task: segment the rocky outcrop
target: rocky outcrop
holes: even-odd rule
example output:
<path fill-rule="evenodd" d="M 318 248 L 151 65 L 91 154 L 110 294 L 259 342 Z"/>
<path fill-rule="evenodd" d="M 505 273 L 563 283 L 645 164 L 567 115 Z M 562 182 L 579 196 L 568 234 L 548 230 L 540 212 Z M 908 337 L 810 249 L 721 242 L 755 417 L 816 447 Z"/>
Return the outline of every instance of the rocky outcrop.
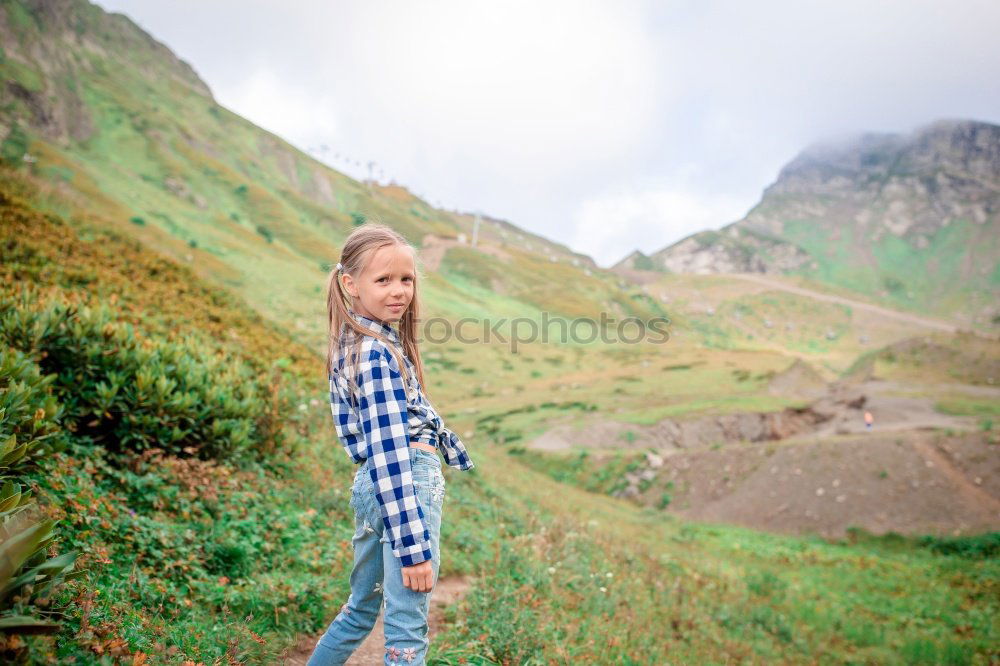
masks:
<path fill-rule="evenodd" d="M 657 267 L 680 273 L 756 272 L 776 273 L 817 267 L 817 249 L 826 240 L 837 244 L 849 241 L 857 248 L 856 258 L 876 271 L 880 267 L 870 247 L 889 235 L 905 240 L 915 252 L 928 247 L 932 236 L 958 219 L 986 228 L 1000 224 L 1000 126 L 981 122 L 942 120 L 907 135 L 871 134 L 811 146 L 782 169 L 775 183 L 765 190 L 761 200 L 743 219 L 717 230 L 698 233 L 650 255 Z M 964 261 L 957 278 L 983 274 L 995 265 L 995 255 Z M 808 224 L 810 247 L 804 247 L 800 229 L 788 226 L 801 223 Z"/>
<path fill-rule="evenodd" d="M 111 75 L 120 70 L 117 59 L 120 54 L 128 54 L 130 70 L 151 78 L 161 79 L 165 76 L 180 87 L 213 101 L 211 91 L 188 64 L 178 58 L 164 45 L 154 39 L 124 15 L 108 13 L 84 0 L 13 0 L 0 6 L 0 41 L 3 45 L 3 57 L 0 63 L 4 75 L 0 90 L 0 124 L 9 128 L 19 124 L 32 128 L 42 136 L 59 144 L 86 140 L 94 134 L 95 126 L 82 95 L 87 78 Z"/>
<path fill-rule="evenodd" d="M 782 169 L 776 182 L 765 191 L 761 202 L 738 224 L 782 236 L 785 222 L 792 219 L 814 219 L 871 229 L 876 242 L 883 233 L 910 238 L 919 249 L 924 238 L 961 217 L 981 225 L 1000 214 L 1000 126 L 972 121 L 938 121 L 907 136 L 888 134 L 869 134 L 839 142 L 819 144 L 809 148 Z"/>

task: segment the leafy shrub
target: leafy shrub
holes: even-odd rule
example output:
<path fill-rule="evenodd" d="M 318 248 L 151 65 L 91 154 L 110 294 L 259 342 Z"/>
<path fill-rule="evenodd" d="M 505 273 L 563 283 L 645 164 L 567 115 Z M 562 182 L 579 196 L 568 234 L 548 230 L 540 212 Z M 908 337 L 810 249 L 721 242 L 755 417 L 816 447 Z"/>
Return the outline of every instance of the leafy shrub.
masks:
<path fill-rule="evenodd" d="M 28 503 L 18 484 L 8 482 L 0 491 L 0 507 L 11 507 L 0 511 L 0 631 L 11 633 L 35 633 L 55 631 L 60 625 L 50 619 L 36 617 L 34 613 L 40 605 L 48 606 L 48 597 L 59 584 L 82 573 L 72 571 L 77 554 L 71 551 L 48 559 L 47 551 L 54 539 L 54 521 L 47 519 L 41 520 L 27 512 Z"/>
<path fill-rule="evenodd" d="M 273 232 L 268 228 L 262 225 L 258 225 L 256 228 L 257 232 L 266 239 L 268 243 L 273 243 L 274 237 Z"/>
<path fill-rule="evenodd" d="M 44 373 L 55 375 L 54 389 L 63 406 L 62 423 L 68 430 L 114 450 L 159 448 L 179 455 L 198 453 L 205 457 L 220 457 L 244 451 L 261 451 L 275 447 L 280 437 L 276 389 L 266 383 L 265 374 L 231 356 L 212 353 L 192 339 L 169 340 L 145 338 L 129 324 L 119 321 L 117 313 L 107 308 L 94 309 L 57 302 L 39 307 L 30 304 L 37 297 L 27 290 L 18 298 L 0 297 L 0 342 L 32 358 Z"/>
<path fill-rule="evenodd" d="M 933 535 L 927 535 L 920 537 L 918 544 L 938 554 L 953 555 L 969 559 L 990 559 L 1000 556 L 1000 532 L 991 532 L 978 535 L 954 537 L 941 537 Z"/>
<path fill-rule="evenodd" d="M 8 472 L 31 459 L 36 450 L 50 442 L 55 442 L 60 433 L 56 422 L 63 411 L 56 400 L 50 393 L 49 388 L 55 377 L 42 375 L 38 365 L 21 352 L 5 347 L 0 349 L 0 473 Z"/>
<path fill-rule="evenodd" d="M 71 571 L 76 558 L 73 552 L 48 558 L 48 550 L 54 540 L 54 521 L 35 516 L 32 491 L 23 488 L 16 473 L 63 441 L 57 422 L 62 410 L 51 393 L 52 376 L 43 376 L 37 364 L 24 354 L 5 346 L 0 348 L 0 631 L 8 633 L 33 633 L 54 631 L 59 625 L 48 617 L 38 617 L 40 599 L 48 606 L 48 597 L 58 584 L 74 575 Z M 51 615 L 51 610 L 45 610 L 45 616 Z M 4 658 L 17 656 L 8 653 Z"/>

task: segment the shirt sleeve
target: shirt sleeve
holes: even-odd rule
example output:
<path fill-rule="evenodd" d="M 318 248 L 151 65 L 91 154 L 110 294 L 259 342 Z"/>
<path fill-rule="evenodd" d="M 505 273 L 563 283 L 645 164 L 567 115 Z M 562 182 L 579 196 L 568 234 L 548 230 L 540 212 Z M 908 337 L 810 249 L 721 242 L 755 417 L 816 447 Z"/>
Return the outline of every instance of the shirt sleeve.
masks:
<path fill-rule="evenodd" d="M 425 526 L 423 512 L 417 501 L 410 464 L 408 423 L 407 394 L 398 365 L 390 352 L 377 340 L 372 346 L 367 361 L 362 365 L 358 383 L 360 390 L 359 410 L 361 417 L 369 462 L 369 469 L 382 518 L 394 555 L 400 559 L 402 566 L 411 566 L 431 559 L 430 534 Z"/>

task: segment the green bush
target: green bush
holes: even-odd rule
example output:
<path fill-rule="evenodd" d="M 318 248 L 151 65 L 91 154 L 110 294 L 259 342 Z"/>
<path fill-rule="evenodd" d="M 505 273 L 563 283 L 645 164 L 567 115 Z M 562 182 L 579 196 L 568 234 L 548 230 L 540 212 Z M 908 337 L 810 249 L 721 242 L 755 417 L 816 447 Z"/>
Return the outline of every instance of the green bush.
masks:
<path fill-rule="evenodd" d="M 0 453 L 0 474 L 8 473 L 30 460 L 37 450 L 47 445 L 58 445 L 61 441 L 57 420 L 63 411 L 49 389 L 55 377 L 42 375 L 37 364 L 21 352 L 4 346 L 0 351 Z"/>
<path fill-rule="evenodd" d="M 18 298 L 0 297 L 0 342 L 31 358 L 45 374 L 52 374 L 55 396 L 62 404 L 61 424 L 72 433 L 113 450 L 141 450 L 156 448 L 180 455 L 198 454 L 203 457 L 222 457 L 240 452 L 272 450 L 280 441 L 278 393 L 267 381 L 265 373 L 233 357 L 213 353 L 193 339 L 170 340 L 146 338 L 130 324 L 119 321 L 119 315 L 108 308 L 92 309 L 58 302 L 39 307 L 30 304 L 38 297 L 26 291 Z"/>
<path fill-rule="evenodd" d="M 268 243 L 273 243 L 274 239 L 273 232 L 268 228 L 262 225 L 257 225 L 256 229 L 259 234 L 265 238 Z"/>
<path fill-rule="evenodd" d="M 918 544 L 936 553 L 946 555 L 953 555 L 969 559 L 991 559 L 1000 556 L 1000 532 L 991 532 L 977 535 L 953 537 L 941 537 L 933 535 L 920 536 Z"/>
<path fill-rule="evenodd" d="M 49 606 L 49 596 L 61 582 L 76 574 L 71 572 L 77 555 L 72 552 L 49 558 L 48 551 L 54 540 L 54 521 L 35 516 L 32 491 L 21 486 L 19 473 L 48 452 L 64 444 L 63 434 L 57 423 L 62 409 L 51 394 L 52 376 L 43 376 L 37 364 L 23 353 L 4 346 L 0 348 L 0 631 L 7 633 L 34 633 L 54 631 L 58 628 L 51 609 L 39 610 L 40 605 Z"/>

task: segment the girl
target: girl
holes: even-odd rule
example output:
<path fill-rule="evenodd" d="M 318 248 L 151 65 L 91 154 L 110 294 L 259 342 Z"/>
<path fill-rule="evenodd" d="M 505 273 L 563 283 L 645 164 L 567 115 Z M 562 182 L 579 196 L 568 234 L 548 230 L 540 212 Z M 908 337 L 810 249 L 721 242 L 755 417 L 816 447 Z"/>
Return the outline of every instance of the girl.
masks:
<path fill-rule="evenodd" d="M 345 242 L 341 259 L 329 277 L 328 296 L 329 344 L 327 362 L 332 410 L 338 436 L 350 457 L 358 464 L 350 503 L 355 515 L 354 554 L 350 596 L 315 647 L 308 666 L 343 664 L 374 627 L 379 611 L 384 604 L 385 664 L 423 665 L 427 644 L 429 598 L 440 564 L 440 526 L 445 487 L 438 451 L 450 466 L 464 471 L 475 467 L 460 439 L 446 427 L 423 393 L 424 375 L 416 337 L 419 308 L 414 248 L 388 226 L 368 223 L 356 229 Z"/>

